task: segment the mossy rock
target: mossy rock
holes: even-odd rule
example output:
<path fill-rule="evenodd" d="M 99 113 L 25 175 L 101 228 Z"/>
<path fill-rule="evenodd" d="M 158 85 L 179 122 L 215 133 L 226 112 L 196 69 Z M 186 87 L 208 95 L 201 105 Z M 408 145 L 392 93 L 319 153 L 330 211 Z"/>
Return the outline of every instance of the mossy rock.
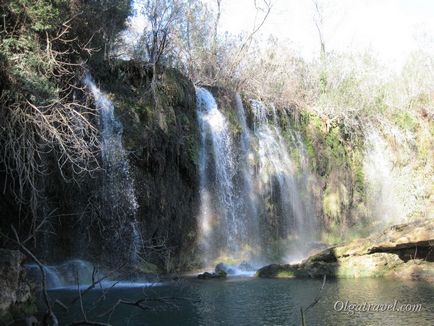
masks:
<path fill-rule="evenodd" d="M 390 253 L 376 253 L 372 254 L 359 256 L 353 256 L 340 258 L 336 270 L 336 277 L 341 278 L 352 278 L 375 277 L 383 277 L 392 269 L 402 264 L 403 262 L 398 255 Z"/>
<path fill-rule="evenodd" d="M 272 264 L 267 266 L 263 267 L 256 272 L 256 276 L 263 278 L 293 278 L 297 277 L 304 276 L 303 273 L 298 270 L 298 265 L 291 265 L 287 264 L 283 265 L 277 264 Z"/>
<path fill-rule="evenodd" d="M 370 237 L 354 240 L 347 244 L 326 249 L 308 258 L 300 264 L 290 265 L 281 265 L 275 264 L 266 266 L 257 271 L 257 277 L 275 278 L 308 277 L 319 278 L 325 275 L 332 277 L 343 278 L 386 277 L 432 281 L 434 277 L 434 255 L 432 254 L 434 241 L 434 219 L 419 221 L 393 226 L 378 234 Z M 421 257 L 415 257 L 418 252 Z"/>
<path fill-rule="evenodd" d="M 7 311 L 3 312 L 0 311 L 0 325 L 10 325 L 14 321 L 19 321 L 23 320 L 27 317 L 35 315 L 38 311 L 37 305 L 33 298 L 31 298 L 25 302 L 13 304 Z"/>

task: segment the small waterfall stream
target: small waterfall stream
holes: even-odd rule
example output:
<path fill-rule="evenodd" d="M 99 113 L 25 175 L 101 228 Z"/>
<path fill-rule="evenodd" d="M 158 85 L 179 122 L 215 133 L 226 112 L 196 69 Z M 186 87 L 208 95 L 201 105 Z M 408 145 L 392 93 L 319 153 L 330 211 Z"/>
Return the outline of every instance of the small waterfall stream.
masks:
<path fill-rule="evenodd" d="M 94 265 L 86 261 L 75 259 L 73 260 L 69 260 L 57 265 L 44 265 L 43 268 L 45 273 L 47 290 L 70 290 L 76 292 L 78 287 L 86 291 L 92 284 L 97 289 L 128 288 L 139 288 L 159 286 L 161 284 L 157 281 L 147 280 L 143 279 L 127 280 L 112 279 L 103 271 L 98 270 Z M 42 276 L 38 265 L 32 263 L 25 265 L 27 276 L 36 284 L 40 284 Z M 98 281 L 97 285 L 92 283 Z"/>
<path fill-rule="evenodd" d="M 101 151 L 103 170 L 102 181 L 100 195 L 101 207 L 100 218 L 104 220 L 104 227 L 108 233 L 107 238 L 112 242 L 109 244 L 111 259 L 120 259 L 122 264 L 127 260 L 132 266 L 140 262 L 140 256 L 144 246 L 139 223 L 136 217 L 138 205 L 135 194 L 135 186 L 134 179 L 131 175 L 128 157 L 122 141 L 123 131 L 122 123 L 117 119 L 114 113 L 114 105 L 110 100 L 96 85 L 91 76 L 87 74 L 84 79 L 84 83 L 92 93 L 100 116 L 99 126 L 101 133 Z M 72 259 L 57 265 L 43 265 L 46 278 L 46 286 L 48 290 L 59 289 L 69 289 L 76 290 L 78 286 L 86 288 L 93 283 L 95 277 L 100 277 L 91 263 L 78 259 Z M 100 288 L 125 287 L 139 287 L 156 285 L 158 283 L 136 282 L 113 280 L 108 279 L 98 284 Z M 31 279 L 40 283 L 42 277 L 38 264 L 26 264 L 26 269 Z"/>
<path fill-rule="evenodd" d="M 414 204 L 414 194 L 415 190 L 409 191 L 409 185 L 412 184 L 412 172 L 408 165 L 402 170 L 393 162 L 398 160 L 380 131 L 370 127 L 366 137 L 366 145 L 364 163 L 364 170 L 367 199 L 367 204 L 377 222 L 387 224 L 397 224 L 405 220 L 405 217 L 411 214 L 412 208 L 409 208 Z M 401 148 L 400 155 L 405 154 L 405 144 L 400 144 Z"/>
<path fill-rule="evenodd" d="M 240 96 L 237 92 L 235 100 L 237 116 L 241 129 L 239 159 L 238 159 L 240 174 L 240 184 L 239 191 L 240 211 L 238 214 L 239 219 L 244 222 L 240 223 L 244 226 L 244 237 L 243 241 L 249 246 L 250 250 L 255 252 L 250 254 L 250 260 L 258 260 L 260 255 L 257 254 L 261 245 L 261 237 L 258 207 L 258 197 L 255 188 L 256 180 L 255 182 L 254 164 L 251 140 L 251 132 L 247 125 L 245 108 L 244 107 Z"/>
<path fill-rule="evenodd" d="M 96 105 L 100 113 L 100 125 L 102 137 L 101 142 L 102 163 L 105 171 L 103 178 L 101 198 L 103 203 L 103 210 L 104 218 L 110 218 L 114 223 L 114 229 L 111 238 L 114 242 L 116 248 L 125 243 L 125 239 L 129 239 L 129 244 L 127 249 L 130 254 L 130 259 L 132 263 L 137 263 L 143 244 L 139 229 L 140 227 L 136 217 L 138 206 L 135 194 L 134 178 L 131 176 L 128 156 L 122 142 L 123 128 L 122 124 L 116 117 L 114 113 L 114 105 L 104 93 L 98 88 L 89 73 L 83 81 L 93 94 Z"/>

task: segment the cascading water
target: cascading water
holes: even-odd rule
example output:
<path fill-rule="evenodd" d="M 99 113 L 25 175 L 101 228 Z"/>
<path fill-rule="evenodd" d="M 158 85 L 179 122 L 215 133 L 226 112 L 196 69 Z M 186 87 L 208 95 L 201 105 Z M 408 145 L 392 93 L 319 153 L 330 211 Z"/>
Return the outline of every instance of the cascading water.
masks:
<path fill-rule="evenodd" d="M 77 260 L 69 260 L 57 265 L 44 265 L 43 269 L 46 277 L 45 284 L 46 289 L 51 290 L 71 290 L 76 291 L 78 286 L 82 289 L 87 289 L 91 286 L 97 288 L 128 288 L 137 287 L 139 288 L 157 286 L 161 284 L 157 282 L 149 282 L 144 280 L 126 281 L 121 281 L 118 279 L 110 279 L 107 274 L 103 273 L 96 269 L 94 265 L 86 261 L 75 259 Z M 39 266 L 35 264 L 27 264 L 25 265 L 27 277 L 36 284 L 40 284 L 41 280 L 41 274 Z M 94 284 L 95 280 L 99 283 Z"/>
<path fill-rule="evenodd" d="M 115 117 L 113 104 L 108 98 L 95 84 L 90 75 L 86 75 L 84 82 L 91 91 L 94 97 L 96 105 L 100 112 L 100 125 L 102 137 L 101 142 L 101 148 L 103 167 L 105 171 L 103 181 L 101 198 L 103 203 L 104 218 L 108 218 L 115 222 L 112 237 L 117 248 L 121 242 L 125 242 L 124 238 L 129 239 L 129 248 L 131 262 L 135 264 L 138 260 L 140 251 L 143 246 L 139 230 L 139 224 L 136 217 L 138 206 L 135 194 L 134 179 L 131 177 L 127 154 L 123 146 L 122 140 L 123 128 L 121 122 Z"/>
<path fill-rule="evenodd" d="M 220 255 L 219 249 L 226 248 L 231 252 L 236 252 L 240 249 L 238 221 L 236 214 L 236 200 L 233 179 L 235 175 L 235 163 L 232 140 L 229 133 L 227 120 L 219 110 L 211 93 L 204 88 L 197 88 L 198 109 L 197 113 L 200 133 L 199 167 L 201 204 L 200 211 L 200 225 L 202 249 L 206 254 L 205 259 L 206 264 Z M 210 173 L 211 168 L 213 173 Z"/>
<path fill-rule="evenodd" d="M 300 134 L 290 128 L 284 134 L 280 128 L 278 115 L 273 106 L 269 109 L 261 103 L 256 101 L 251 102 L 254 124 L 252 132 L 248 126 L 245 111 L 239 94 L 235 98 L 236 110 L 238 122 L 241 132 L 238 146 L 238 136 L 230 130 L 230 123 L 218 108 L 215 100 L 210 92 L 202 88 L 197 88 L 198 120 L 200 135 L 199 161 L 200 195 L 201 202 L 199 219 L 200 239 L 203 260 L 206 266 L 221 260 L 236 262 L 247 261 L 253 265 L 260 264 L 267 261 L 300 259 L 308 253 L 310 243 L 314 240 L 315 219 L 311 203 L 308 166 L 306 152 Z M 292 152 L 298 152 L 295 163 L 291 157 Z M 289 120 L 283 113 L 280 118 L 286 119 L 289 125 Z M 293 150 L 288 149 L 287 142 Z"/>
<path fill-rule="evenodd" d="M 134 218 L 134 219 L 130 224 L 132 232 L 132 245 L 131 256 L 131 260 L 133 263 L 137 263 L 140 259 L 140 253 L 143 248 L 144 245 L 142 236 L 138 227 L 138 222 L 136 218 Z"/>
<path fill-rule="evenodd" d="M 43 267 L 46 278 L 46 282 L 45 286 L 49 289 L 56 289 L 76 286 L 78 283 L 82 286 L 92 284 L 92 275 L 94 272 L 94 266 L 88 262 L 81 260 L 70 260 L 58 265 L 44 265 Z M 41 276 L 39 267 L 35 264 L 27 264 L 25 267 L 30 278 L 36 281 L 40 281 Z"/>
<path fill-rule="evenodd" d="M 395 166 L 393 161 L 396 157 L 384 138 L 380 131 L 370 126 L 366 139 L 366 151 L 364 165 L 364 169 L 367 197 L 367 204 L 376 221 L 386 224 L 399 223 L 405 220 L 405 216 L 411 215 L 412 207 L 411 209 L 413 195 L 408 191 L 408 185 L 412 183 L 412 176 L 411 171 L 407 170 L 405 172 L 399 171 L 399 168 Z M 405 145 L 401 145 L 401 156 L 405 151 Z M 413 194 L 416 191 L 412 190 Z"/>
<path fill-rule="evenodd" d="M 304 146 L 298 133 L 288 126 L 287 131 L 289 135 L 287 142 L 297 151 L 301 167 L 297 168 L 296 163 L 290 156 L 290 151 L 280 129 L 276 109 L 271 105 L 271 110 L 259 101 L 251 101 L 254 117 L 254 133 L 258 142 L 258 149 L 257 153 L 259 165 L 258 171 L 259 191 L 262 198 L 270 197 L 273 206 L 264 212 L 267 220 L 275 220 L 274 226 L 271 230 L 273 239 L 279 239 L 284 243 L 277 249 L 273 246 L 274 255 L 280 256 L 286 260 L 299 260 L 307 254 L 311 243 L 314 239 L 314 232 L 315 220 L 311 205 L 310 190 L 307 184 L 307 166 Z M 282 117 L 289 125 L 287 117 L 284 113 Z"/>
<path fill-rule="evenodd" d="M 242 204 L 241 211 L 239 216 L 242 218 L 247 229 L 246 237 L 247 237 L 252 247 L 256 249 L 260 246 L 260 239 L 257 195 L 254 188 L 255 184 L 254 179 L 254 174 L 252 158 L 250 138 L 251 138 L 250 131 L 247 125 L 245 111 L 240 95 L 237 92 L 235 99 L 238 120 L 241 128 L 240 153 L 239 165 L 241 172 L 241 178 L 240 199 Z"/>

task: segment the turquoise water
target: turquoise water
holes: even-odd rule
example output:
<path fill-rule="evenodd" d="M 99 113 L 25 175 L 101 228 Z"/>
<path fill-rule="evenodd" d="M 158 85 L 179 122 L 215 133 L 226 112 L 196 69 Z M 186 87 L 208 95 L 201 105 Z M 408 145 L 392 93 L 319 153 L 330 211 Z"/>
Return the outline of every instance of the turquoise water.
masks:
<path fill-rule="evenodd" d="M 274 280 L 238 277 L 225 280 L 202 280 L 190 279 L 166 283 L 151 287 L 117 287 L 110 290 L 93 290 L 84 296 L 84 306 L 88 320 L 106 322 L 116 325 L 268 325 L 301 325 L 300 307 L 307 307 L 318 294 L 322 281 L 316 280 Z M 306 325 L 434 325 L 434 285 L 420 282 L 402 282 L 379 279 L 362 279 L 358 280 L 327 280 L 319 302 L 305 314 Z M 351 303 L 393 304 L 396 299 L 398 304 L 422 304 L 419 312 L 377 311 L 351 313 L 338 311 L 347 300 Z M 83 319 L 78 302 L 72 305 L 67 313 L 57 306 L 56 311 L 62 325 Z M 64 304 L 69 305 L 72 299 L 77 296 L 77 292 L 71 289 L 50 291 L 50 296 L 61 300 Z M 133 306 L 121 305 L 109 316 L 110 308 L 120 299 L 134 301 L 147 298 L 145 311 Z"/>

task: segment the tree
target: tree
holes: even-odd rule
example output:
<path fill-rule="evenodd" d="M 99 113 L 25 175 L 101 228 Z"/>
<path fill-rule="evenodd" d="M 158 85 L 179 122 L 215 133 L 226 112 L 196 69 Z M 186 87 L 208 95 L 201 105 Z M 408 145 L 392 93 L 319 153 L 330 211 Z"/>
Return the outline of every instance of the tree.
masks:
<path fill-rule="evenodd" d="M 99 132 L 96 126 L 97 113 L 88 101 L 81 79 L 86 68 L 85 64 L 90 55 L 96 52 L 101 40 L 97 35 L 107 29 L 88 17 L 93 12 L 102 12 L 106 15 L 121 16 L 126 12 L 120 9 L 126 1 L 106 1 L 102 4 L 94 2 L 83 4 L 78 1 L 68 1 L 64 0 L 48 1 L 12 0 L 0 5 L 4 17 L 0 22 L 0 73 L 2 77 L 0 101 L 0 178 L 2 182 L 3 197 L 11 193 L 18 209 L 18 217 L 11 215 L 12 222 L 20 225 L 21 231 L 28 227 L 28 232 L 34 235 L 42 229 L 41 224 L 48 222 L 40 204 L 45 200 L 44 190 L 46 175 L 56 173 L 66 182 L 78 182 L 84 175 L 88 175 L 98 169 L 99 141 Z M 120 26 L 118 22 L 111 25 L 113 32 Z"/>
<path fill-rule="evenodd" d="M 313 18 L 316 29 L 317 30 L 320 44 L 320 55 L 321 61 L 325 59 L 326 50 L 325 46 L 324 29 L 324 7 L 322 3 L 321 4 L 319 0 L 312 0 L 314 7 L 314 16 Z"/>
<path fill-rule="evenodd" d="M 251 31 L 241 36 L 234 36 L 226 33 L 222 36 L 219 32 L 219 25 L 224 2 L 220 0 L 216 0 L 212 6 L 199 0 L 148 0 L 140 7 L 136 8 L 137 12 L 130 21 L 128 29 L 121 36 L 116 44 L 115 54 L 146 61 L 154 70 L 159 64 L 178 68 L 189 76 L 195 84 L 210 85 L 228 83 L 237 84 L 236 79 L 242 61 L 246 58 L 255 37 L 266 21 L 271 11 L 272 4 L 270 0 L 255 1 L 254 3 L 257 13 Z M 142 20 L 142 30 L 136 30 L 133 21 Z"/>
<path fill-rule="evenodd" d="M 326 59 L 326 50 L 324 34 L 324 8 L 323 4 L 321 4 L 319 0 L 312 0 L 314 7 L 314 16 L 313 20 L 318 34 L 320 45 L 320 62 L 321 66 L 320 79 L 320 93 L 324 93 L 327 87 L 327 82 Z"/>
<path fill-rule="evenodd" d="M 160 61 L 165 53 L 169 51 L 169 48 L 174 26 L 176 25 L 181 18 L 184 12 L 184 7 L 182 1 L 166 0 L 148 0 L 142 10 L 142 14 L 147 20 L 147 28 L 143 33 L 144 43 L 147 58 L 152 65 L 157 65 Z"/>

